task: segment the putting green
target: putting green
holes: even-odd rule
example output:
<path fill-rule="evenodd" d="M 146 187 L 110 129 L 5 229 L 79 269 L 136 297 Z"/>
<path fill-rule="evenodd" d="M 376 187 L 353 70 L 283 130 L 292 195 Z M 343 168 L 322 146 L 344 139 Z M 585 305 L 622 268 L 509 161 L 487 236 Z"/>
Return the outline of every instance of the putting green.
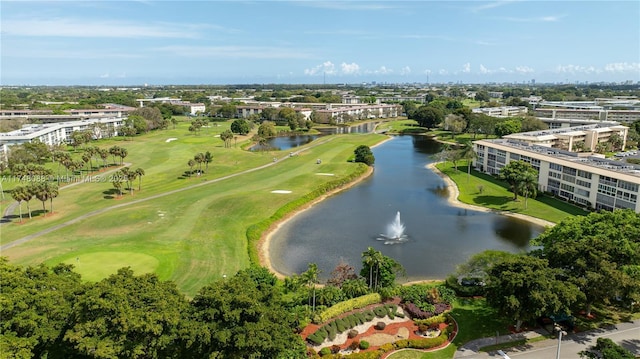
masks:
<path fill-rule="evenodd" d="M 94 282 L 101 280 L 112 274 L 116 274 L 117 270 L 123 267 L 130 267 L 136 275 L 147 273 L 154 272 L 159 265 L 159 261 L 155 257 L 144 254 L 132 252 L 99 252 L 85 253 L 69 259 L 65 260 L 64 263 L 74 265 L 76 272 L 82 275 L 83 280 Z"/>

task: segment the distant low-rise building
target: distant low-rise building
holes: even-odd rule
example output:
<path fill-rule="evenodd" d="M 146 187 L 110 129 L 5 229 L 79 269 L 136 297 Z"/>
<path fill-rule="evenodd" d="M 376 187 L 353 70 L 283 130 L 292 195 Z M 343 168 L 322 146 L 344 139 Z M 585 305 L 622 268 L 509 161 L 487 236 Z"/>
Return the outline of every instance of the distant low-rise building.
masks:
<path fill-rule="evenodd" d="M 472 113 L 479 113 L 484 114 L 488 116 L 502 118 L 508 117 L 523 116 L 528 113 L 528 108 L 524 106 L 504 106 L 500 107 L 473 108 Z"/>

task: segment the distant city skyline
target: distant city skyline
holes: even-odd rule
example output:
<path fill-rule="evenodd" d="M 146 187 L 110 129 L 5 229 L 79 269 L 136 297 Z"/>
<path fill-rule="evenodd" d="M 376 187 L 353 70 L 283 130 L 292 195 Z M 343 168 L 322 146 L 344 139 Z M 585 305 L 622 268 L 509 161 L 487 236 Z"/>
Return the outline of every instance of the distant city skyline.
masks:
<path fill-rule="evenodd" d="M 640 1 L 280 1 L 4 1 L 0 5 L 0 85 L 84 85 L 249 84 L 424 83 L 567 83 L 640 81 Z"/>

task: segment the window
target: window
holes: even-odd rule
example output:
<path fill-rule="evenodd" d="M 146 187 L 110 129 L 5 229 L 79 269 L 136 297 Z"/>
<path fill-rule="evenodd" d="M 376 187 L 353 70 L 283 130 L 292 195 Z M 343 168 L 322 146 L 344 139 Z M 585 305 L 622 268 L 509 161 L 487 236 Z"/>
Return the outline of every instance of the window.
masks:
<path fill-rule="evenodd" d="M 561 172 L 562 170 L 562 166 L 558 164 L 552 163 L 550 163 L 549 166 L 550 169 L 554 170 L 559 171 Z"/>

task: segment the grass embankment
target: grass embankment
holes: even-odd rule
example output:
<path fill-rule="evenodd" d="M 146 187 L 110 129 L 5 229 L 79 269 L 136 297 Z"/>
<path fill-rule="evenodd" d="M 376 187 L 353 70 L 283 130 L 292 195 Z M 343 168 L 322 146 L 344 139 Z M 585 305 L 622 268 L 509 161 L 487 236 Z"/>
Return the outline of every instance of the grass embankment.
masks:
<path fill-rule="evenodd" d="M 129 155 L 124 161 L 132 163 L 132 168 L 144 167 L 146 174 L 142 180 L 142 190 L 116 198 L 109 182 L 85 183 L 60 191 L 60 196 L 54 200 L 54 215 L 2 225 L 2 244 L 7 243 L 94 211 L 124 205 L 87 218 L 6 250 L 1 254 L 20 264 L 36 264 L 42 262 L 52 265 L 63 261 L 76 265 L 83 276 L 94 280 L 105 274 L 95 275 L 108 266 L 118 267 L 141 264 L 140 255 L 153 257 L 142 266 L 143 270 L 154 270 L 162 280 L 173 280 L 184 293 L 192 297 L 203 285 L 250 265 L 246 232 L 248 227 L 271 216 L 288 203 L 296 201 L 330 182 L 349 177 L 361 167 L 345 161 L 359 144 L 372 145 L 385 138 L 380 135 L 362 135 L 332 136 L 328 142 L 303 150 L 299 156 L 288 157 L 289 151 L 264 153 L 243 152 L 240 147 L 224 148 L 222 141 L 214 136 L 228 127 L 228 123 L 203 130 L 199 135 L 188 133 L 186 122 L 174 130 L 155 132 L 126 141 L 115 139 L 97 142 L 99 147 L 109 147 L 115 144 L 128 149 Z M 183 172 L 190 169 L 186 163 L 196 152 L 212 151 L 214 159 L 202 176 L 184 177 Z M 194 185 L 204 185 L 138 203 L 125 205 L 130 202 Z M 213 180 L 255 167 L 271 164 L 265 168 L 216 182 Z M 272 190 L 286 190 L 292 193 L 278 194 Z M 335 176 L 321 176 L 316 173 L 331 173 Z M 313 143 L 318 144 L 330 138 L 322 138 Z M 316 164 L 316 158 L 322 158 L 322 164 Z M 274 156 L 283 160 L 273 163 Z M 166 142 L 169 137 L 177 140 Z"/>
<path fill-rule="evenodd" d="M 489 175 L 478 172 L 472 168 L 469 176 L 466 162 L 460 161 L 456 170 L 451 162 L 439 163 L 436 167 L 455 182 L 460 192 L 458 200 L 463 203 L 488 208 L 492 210 L 516 213 L 542 219 L 550 222 L 557 223 L 567 217 L 577 215 L 587 215 L 587 211 L 563 201 L 541 194 L 536 198 L 527 198 L 525 207 L 525 198 L 519 196 L 517 201 L 513 201 L 513 193 L 508 190 L 507 184 Z"/>

